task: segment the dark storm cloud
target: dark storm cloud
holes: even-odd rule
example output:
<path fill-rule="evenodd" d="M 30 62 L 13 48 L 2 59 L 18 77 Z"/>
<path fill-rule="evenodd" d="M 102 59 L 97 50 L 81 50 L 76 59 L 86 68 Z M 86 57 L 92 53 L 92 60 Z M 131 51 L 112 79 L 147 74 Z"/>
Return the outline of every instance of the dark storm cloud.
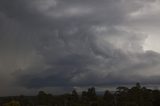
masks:
<path fill-rule="evenodd" d="M 90 86 L 94 85 L 97 86 L 123 84 L 129 84 L 141 81 L 144 83 L 152 83 L 150 79 L 158 73 L 157 68 L 158 69 L 160 61 L 160 56 L 157 52 L 143 50 L 143 45 L 147 36 L 146 35 L 131 28 L 125 26 L 129 20 L 130 13 L 138 10 L 146 3 L 150 2 L 152 1 L 142 0 L 141 2 L 128 0 L 71 0 L 67 1 L 63 0 L 45 0 L 47 1 L 39 0 L 16 0 L 12 1 L 8 0 L 0 0 L 0 23 L 1 21 L 0 29 L 1 51 L 0 56 L 2 59 L 0 62 L 4 64 L 0 69 L 2 70 L 1 74 L 8 77 L 8 79 L 2 77 L 2 80 L 9 84 L 4 86 L 13 86 L 29 88 L 58 87 Z M 160 79 L 155 78 L 154 82 L 158 83 Z M 149 71 L 154 67 L 154 72 Z M 148 79 L 146 82 L 144 79 Z"/>

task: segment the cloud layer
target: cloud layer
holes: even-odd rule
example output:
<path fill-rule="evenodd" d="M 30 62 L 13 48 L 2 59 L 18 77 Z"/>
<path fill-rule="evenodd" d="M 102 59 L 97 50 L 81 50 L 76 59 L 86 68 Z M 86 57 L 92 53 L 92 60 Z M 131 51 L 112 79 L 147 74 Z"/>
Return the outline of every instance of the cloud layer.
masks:
<path fill-rule="evenodd" d="M 145 8 L 150 5 L 151 11 L 160 12 L 158 8 L 154 8 L 154 3 L 159 1 L 153 0 L 134 0 L 84 0 L 86 1 L 78 0 L 71 0 L 67 1 L 63 0 L 16 0 L 12 1 L 8 0 L 0 0 L 0 50 L 1 48 L 0 57 L 0 82 L 3 87 L 0 89 L 3 93 L 2 95 L 12 94 L 11 91 L 21 89 L 15 93 L 27 92 L 31 92 L 37 89 L 53 87 L 51 88 L 56 91 L 56 87 L 65 88 L 92 86 L 100 86 L 126 84 L 132 84 L 136 82 L 141 82 L 145 84 L 159 84 L 160 53 L 154 51 L 144 50 L 146 39 L 153 36 L 148 34 L 149 30 L 145 26 L 150 24 L 153 20 L 148 13 L 144 12 L 149 8 Z M 146 16 L 150 19 L 148 23 L 144 23 Z M 149 27 L 154 28 L 154 24 Z M 158 21 L 159 16 L 156 16 Z"/>

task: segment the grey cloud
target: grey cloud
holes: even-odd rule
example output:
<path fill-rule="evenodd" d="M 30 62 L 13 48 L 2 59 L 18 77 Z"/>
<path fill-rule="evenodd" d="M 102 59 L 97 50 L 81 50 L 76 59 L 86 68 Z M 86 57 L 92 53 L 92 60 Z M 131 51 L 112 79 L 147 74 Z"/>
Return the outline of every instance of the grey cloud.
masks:
<path fill-rule="evenodd" d="M 0 25 L 0 31 L 1 49 L 4 53 L 0 53 L 0 57 L 4 60 L 6 65 L 0 68 L 2 71 L 0 73 L 4 73 L 4 70 L 8 70 L 3 75 L 8 76 L 8 83 L 10 84 L 5 86 L 14 86 L 26 88 L 35 88 L 35 89 L 51 87 L 63 87 L 86 86 L 91 86 L 89 85 L 98 86 L 124 84 L 128 84 L 140 81 L 145 83 L 144 79 L 148 79 L 146 83 L 158 83 L 160 79 L 155 78 L 154 82 L 151 81 L 155 74 L 146 75 L 146 69 L 148 74 L 150 73 L 149 69 L 159 66 L 160 62 L 160 57 L 159 53 L 146 51 L 143 50 L 143 45 L 147 36 L 142 33 L 135 30 L 130 27 L 126 27 L 129 20 L 129 14 L 141 8 L 143 3 L 150 2 L 148 1 L 138 2 L 134 1 L 122 0 L 116 1 L 118 0 L 85 0 L 87 1 L 73 0 L 67 1 L 63 0 L 31 1 L 24 0 L 24 1 L 17 0 L 13 1 L 3 0 L 0 3 L 0 20 L 3 24 Z M 13 64 L 8 68 L 9 64 Z"/>

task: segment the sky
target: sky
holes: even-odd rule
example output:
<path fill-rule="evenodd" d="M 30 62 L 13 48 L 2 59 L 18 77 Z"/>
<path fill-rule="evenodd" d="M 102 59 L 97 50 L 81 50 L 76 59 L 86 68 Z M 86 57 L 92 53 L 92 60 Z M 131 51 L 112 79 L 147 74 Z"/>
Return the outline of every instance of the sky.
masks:
<path fill-rule="evenodd" d="M 41 90 L 45 90 L 54 94 L 68 92 L 74 89 L 82 89 L 86 87 L 94 86 L 100 89 L 110 87 L 121 85 L 131 85 L 139 82 L 146 85 L 159 86 L 160 82 L 160 35 L 160 0 L 0 0 L 0 86 L 0 96 L 26 94 L 30 95 Z"/>

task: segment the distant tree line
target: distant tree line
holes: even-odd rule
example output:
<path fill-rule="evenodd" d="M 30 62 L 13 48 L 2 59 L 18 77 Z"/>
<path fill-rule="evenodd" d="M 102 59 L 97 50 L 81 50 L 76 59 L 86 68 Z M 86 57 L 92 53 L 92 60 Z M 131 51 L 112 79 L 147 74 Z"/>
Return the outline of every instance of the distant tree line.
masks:
<path fill-rule="evenodd" d="M 136 85 L 130 88 L 124 87 L 125 86 L 118 87 L 116 91 L 114 92 L 108 91 L 110 90 L 105 91 L 104 95 L 97 95 L 94 87 L 90 88 L 86 91 L 84 91 L 80 94 L 78 94 L 76 90 L 73 90 L 72 93 L 68 94 L 61 95 L 57 96 L 53 96 L 52 94 L 48 94 L 43 91 L 40 91 L 37 96 L 26 96 L 20 95 L 22 96 L 8 97 L 0 98 L 1 104 L 1 106 L 160 106 L 160 92 L 159 90 L 155 90 L 149 89 L 145 87 L 141 87 L 141 86 L 138 82 Z"/>

